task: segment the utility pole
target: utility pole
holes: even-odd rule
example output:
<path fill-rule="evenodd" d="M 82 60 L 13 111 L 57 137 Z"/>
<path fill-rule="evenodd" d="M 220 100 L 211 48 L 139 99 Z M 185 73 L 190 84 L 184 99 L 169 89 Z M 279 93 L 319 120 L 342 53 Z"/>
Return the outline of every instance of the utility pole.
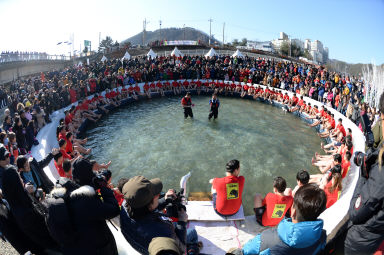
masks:
<path fill-rule="evenodd" d="M 211 23 L 214 21 L 210 18 L 208 21 L 210 22 L 210 32 L 209 41 L 209 45 L 211 45 Z"/>
<path fill-rule="evenodd" d="M 101 37 L 101 32 L 99 32 L 99 48 L 100 50 Z"/>
<path fill-rule="evenodd" d="M 183 39 L 185 42 L 185 24 L 183 24 Z"/>
<path fill-rule="evenodd" d="M 162 22 L 163 21 L 159 20 L 160 30 L 160 35 L 159 40 L 162 41 L 161 28 Z"/>
<path fill-rule="evenodd" d="M 146 31 L 146 25 L 150 22 L 145 20 L 147 19 L 144 19 L 143 24 L 143 43 L 142 43 L 144 47 L 145 43 Z"/>
<path fill-rule="evenodd" d="M 225 25 L 225 21 L 223 24 L 223 38 L 222 43 L 224 47 L 224 39 Z"/>

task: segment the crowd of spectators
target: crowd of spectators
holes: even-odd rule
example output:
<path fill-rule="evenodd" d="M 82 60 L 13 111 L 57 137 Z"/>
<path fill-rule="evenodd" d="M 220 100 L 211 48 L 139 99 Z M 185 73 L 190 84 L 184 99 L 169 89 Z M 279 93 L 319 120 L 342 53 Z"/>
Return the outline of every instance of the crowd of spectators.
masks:
<path fill-rule="evenodd" d="M 24 51 L 26 52 L 20 51 L 2 51 L 0 57 L 0 63 L 10 62 L 17 61 L 22 61 L 41 60 L 47 60 L 48 58 L 48 54 L 44 52 L 30 52 Z"/>
<path fill-rule="evenodd" d="M 186 56 L 181 58 L 165 57 L 150 59 L 139 57 L 122 61 L 118 59 L 104 62 L 94 62 L 89 65 L 68 67 L 63 70 L 44 73 L 12 82 L 9 89 L 2 89 L 4 103 L 7 107 L 0 137 L 0 187 L 4 194 L 3 208 L 12 218 L 5 223 L 2 232 L 19 252 L 31 251 L 40 254 L 58 251 L 67 254 L 117 254 L 116 243 L 104 220 L 120 215 L 124 236 L 134 248 L 145 254 L 151 245 L 152 238 L 160 236 L 170 238 L 176 248 L 175 255 L 192 243 L 196 245 L 196 232 L 186 230 L 187 217 L 184 210 L 179 210 L 177 226 L 167 222 L 159 223 L 163 218 L 157 209 L 166 203 L 159 200 L 162 185 L 159 179 L 149 180 L 141 176 L 120 180 L 116 188 L 111 183 L 111 172 L 107 171 L 109 164 L 101 164 L 83 158 L 91 152 L 86 147 L 87 140 L 78 138 L 81 127 L 85 121 L 96 122 L 104 115 L 130 98 L 137 100 L 157 94 L 164 96 L 190 91 L 213 93 L 273 101 L 283 104 L 286 111 L 304 113 L 313 120 L 314 126 L 321 125 L 322 136 L 331 138 L 331 145 L 323 145 L 326 155 L 316 155 L 312 163 L 318 166 L 322 174 L 311 178 L 310 182 L 317 183 L 326 192 L 300 190 L 308 181 L 304 172 L 298 173 L 298 186 L 293 192 L 287 189 L 284 178 L 275 179 L 273 186 L 274 192 L 263 198 L 260 194 L 255 197 L 255 214 L 260 224 L 270 226 L 279 224 L 285 216 L 293 216 L 295 223 L 309 220 L 314 221 L 325 208 L 333 205 L 325 203 L 327 198 L 335 202 L 342 187 L 339 182 L 348 172 L 352 150 L 352 135 L 350 130 L 346 131 L 341 124 L 336 126 L 333 114 L 328 110 L 334 108 L 355 122 L 366 134 L 369 126 L 379 120 L 378 112 L 363 102 L 364 82 L 360 77 L 347 76 L 327 71 L 324 67 L 301 63 L 283 62 L 267 59 L 219 57 L 205 58 L 198 56 Z M 65 114 L 65 118 L 61 120 L 57 132 L 59 148 L 55 149 L 42 161 L 38 162 L 27 154 L 38 142 L 35 138 L 37 133 L 50 119 L 50 113 L 76 102 Z M 80 228 L 66 230 L 75 234 L 76 239 L 63 237 L 53 216 L 68 209 L 72 212 L 70 222 Z M 317 192 L 318 196 L 312 199 L 319 205 L 315 213 L 304 216 L 303 208 L 297 208 L 298 204 L 305 204 L 305 192 Z M 53 158 L 60 178 L 57 184 L 53 184 L 42 170 Z M 223 199 L 218 195 L 217 212 L 225 208 L 223 215 L 237 213 L 221 203 Z M 325 104 L 321 110 L 302 99 L 304 95 Z M 228 176 L 236 179 L 240 170 L 238 160 Z M 175 195 L 170 189 L 163 199 L 175 199 Z M 326 240 L 322 237 L 320 243 L 314 244 L 317 252 Z M 281 93 L 280 88 L 293 92 L 293 96 Z M 276 205 L 287 204 L 282 210 L 276 210 Z M 22 233 L 24 242 L 14 237 Z M 273 200 L 273 204 L 270 210 L 267 202 Z M 252 86 L 248 84 L 260 84 L 268 87 Z M 61 205 L 65 210 L 54 210 Z M 46 221 L 47 214 L 53 217 Z M 67 215 L 59 215 L 64 220 Z M 296 199 L 295 193 L 301 196 Z"/>

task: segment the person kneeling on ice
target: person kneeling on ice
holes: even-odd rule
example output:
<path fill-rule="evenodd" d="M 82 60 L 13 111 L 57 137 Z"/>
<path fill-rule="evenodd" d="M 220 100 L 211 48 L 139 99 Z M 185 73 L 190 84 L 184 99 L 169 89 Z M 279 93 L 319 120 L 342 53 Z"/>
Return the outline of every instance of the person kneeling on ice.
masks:
<path fill-rule="evenodd" d="M 214 209 L 216 213 L 222 216 L 231 216 L 237 213 L 241 206 L 242 202 L 242 194 L 245 180 L 243 176 L 239 176 L 240 172 L 240 164 L 238 160 L 235 159 L 230 161 L 226 165 L 226 176 L 222 178 L 215 178 L 210 180 L 210 183 L 212 183 L 212 189 L 211 189 L 213 204 Z"/>
<path fill-rule="evenodd" d="M 268 229 L 247 242 L 242 249 L 231 249 L 225 254 L 236 255 L 248 255 L 269 254 L 274 255 L 287 254 L 304 255 L 317 254 L 323 250 L 326 244 L 326 232 L 323 228 L 323 220 L 317 218 L 326 208 L 326 197 L 325 192 L 316 186 L 308 184 L 299 188 L 295 195 L 292 210 L 292 219 L 285 219 L 275 228 Z"/>

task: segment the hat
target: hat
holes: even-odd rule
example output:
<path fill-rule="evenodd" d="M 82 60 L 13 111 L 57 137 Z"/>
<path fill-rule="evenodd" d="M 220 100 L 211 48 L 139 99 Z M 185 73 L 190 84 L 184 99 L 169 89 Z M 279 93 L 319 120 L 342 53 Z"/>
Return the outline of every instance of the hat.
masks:
<path fill-rule="evenodd" d="M 160 253 L 162 251 L 167 251 L 171 254 L 181 254 L 179 250 L 175 240 L 171 238 L 167 237 L 155 237 L 157 238 L 153 238 L 149 245 L 148 250 L 149 254 L 152 255 L 156 255 Z"/>
<path fill-rule="evenodd" d="M 143 207 L 151 202 L 154 197 L 161 192 L 163 185 L 159 178 L 149 180 L 142 176 L 135 176 L 125 183 L 122 190 L 124 197 L 132 208 L 139 208 Z"/>
<path fill-rule="evenodd" d="M 92 185 L 92 181 L 95 176 L 95 174 L 92 169 L 93 165 L 88 159 L 81 158 L 81 159 L 76 160 L 73 164 L 73 172 L 72 170 L 73 179 L 75 182 L 81 185 Z"/>
<path fill-rule="evenodd" d="M 239 248 L 232 248 L 228 250 L 225 254 L 226 255 L 241 255 L 243 254 L 241 249 Z"/>
<path fill-rule="evenodd" d="M 3 146 L 1 146 L 0 149 L 0 160 L 6 160 L 6 159 L 9 155 L 9 151 Z"/>

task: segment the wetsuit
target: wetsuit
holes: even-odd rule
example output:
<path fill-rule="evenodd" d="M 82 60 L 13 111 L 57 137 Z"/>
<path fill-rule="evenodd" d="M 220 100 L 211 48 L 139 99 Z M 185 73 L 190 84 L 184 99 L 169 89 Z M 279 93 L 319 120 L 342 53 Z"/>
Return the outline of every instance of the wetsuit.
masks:
<path fill-rule="evenodd" d="M 220 103 L 219 99 L 212 99 L 209 101 L 210 107 L 210 112 L 208 117 L 210 120 L 213 116 L 215 120 L 218 116 L 218 109 L 220 105 Z"/>
<path fill-rule="evenodd" d="M 188 118 L 189 115 L 192 119 L 193 118 L 192 105 L 192 103 L 191 98 L 185 97 L 183 97 L 181 101 L 182 104 L 184 108 L 184 117 L 187 118 Z"/>

